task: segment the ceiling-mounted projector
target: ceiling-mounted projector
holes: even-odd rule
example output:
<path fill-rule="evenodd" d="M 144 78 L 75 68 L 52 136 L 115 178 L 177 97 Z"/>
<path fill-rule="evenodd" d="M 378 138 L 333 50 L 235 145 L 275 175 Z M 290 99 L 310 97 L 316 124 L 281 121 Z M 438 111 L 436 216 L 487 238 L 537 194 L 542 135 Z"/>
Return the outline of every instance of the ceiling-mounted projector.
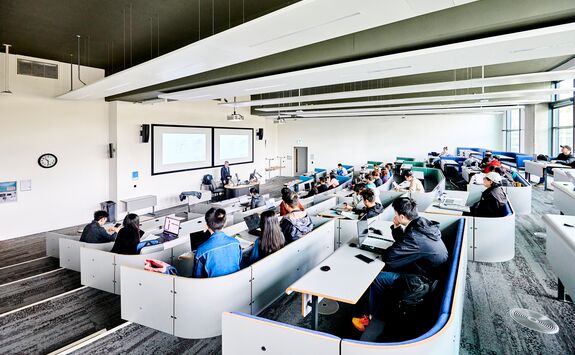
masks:
<path fill-rule="evenodd" d="M 244 117 L 240 114 L 236 113 L 236 107 L 235 105 L 236 101 L 236 97 L 234 97 L 234 109 L 233 113 L 227 116 L 227 120 L 230 121 L 244 121 Z"/>
<path fill-rule="evenodd" d="M 230 121 L 244 121 L 244 116 L 241 116 L 243 115 L 237 113 L 234 111 L 235 112 L 227 116 L 227 120 Z"/>

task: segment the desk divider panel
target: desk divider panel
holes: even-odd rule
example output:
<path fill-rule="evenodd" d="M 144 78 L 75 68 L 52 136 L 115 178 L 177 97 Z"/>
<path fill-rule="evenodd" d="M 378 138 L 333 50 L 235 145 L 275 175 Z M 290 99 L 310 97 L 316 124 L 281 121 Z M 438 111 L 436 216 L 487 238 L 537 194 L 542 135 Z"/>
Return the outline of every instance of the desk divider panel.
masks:
<path fill-rule="evenodd" d="M 288 325 L 259 318 L 253 318 L 248 315 L 225 312 L 222 318 L 223 327 L 222 346 L 223 355 L 240 355 L 262 353 L 273 355 L 310 354 L 325 355 L 339 355 L 341 338 L 335 336 L 294 327 Z"/>
<path fill-rule="evenodd" d="M 87 286 L 111 293 L 115 293 L 115 260 L 116 254 L 100 250 L 85 248 L 80 248 L 81 271 L 81 284 Z"/>
<path fill-rule="evenodd" d="M 85 243 L 78 240 L 73 239 L 69 239 L 63 238 L 59 242 L 60 266 L 67 269 L 79 272 L 81 271 L 81 254 L 80 252 L 81 248 L 87 248 L 108 251 L 112 249 L 114 242 L 104 243 Z"/>
<path fill-rule="evenodd" d="M 180 225 L 180 229 L 179 238 L 185 238 L 189 239 L 189 234 L 192 233 L 200 231 L 205 229 L 205 222 L 203 218 L 198 218 L 188 221 L 185 222 Z"/>
<path fill-rule="evenodd" d="M 256 315 L 282 295 L 290 285 L 334 252 L 334 241 L 335 221 L 332 220 L 315 229 L 310 233 L 273 254 L 251 265 L 252 271 L 252 306 L 251 313 Z"/>
<path fill-rule="evenodd" d="M 247 225 L 243 220 L 242 222 L 232 225 L 223 229 L 222 231 L 227 235 L 232 236 L 241 232 L 245 230 L 247 230 Z"/>
<path fill-rule="evenodd" d="M 70 236 L 58 233 L 50 232 L 45 233 L 46 243 L 46 252 L 47 256 L 56 258 L 60 258 L 59 243 L 60 238 L 72 240 L 79 241 L 80 236 Z"/>
<path fill-rule="evenodd" d="M 573 258 L 575 255 L 575 249 L 571 243 L 568 243 L 564 236 L 557 231 L 550 220 L 544 215 L 544 220 L 546 220 L 546 229 L 547 233 L 546 244 L 546 255 L 552 268 L 552 269 L 563 284 L 567 293 L 573 298 L 575 295 L 575 273 L 573 273 Z"/>
<path fill-rule="evenodd" d="M 121 318 L 127 320 L 170 334 L 174 335 L 174 278 L 169 275 L 162 274 L 146 271 L 140 268 L 135 268 L 124 265 L 120 267 L 122 276 L 121 295 Z"/>
<path fill-rule="evenodd" d="M 319 194 L 315 195 L 312 197 L 313 201 L 313 204 L 316 205 L 324 201 L 328 200 L 335 194 L 335 190 L 332 189 Z"/>
<path fill-rule="evenodd" d="M 144 266 L 145 259 L 154 259 L 163 261 L 168 263 L 172 262 L 172 249 L 167 249 L 149 254 L 139 255 L 126 255 L 116 254 L 115 257 L 114 280 L 115 280 L 115 294 L 121 294 L 121 266 L 129 266 L 143 270 Z"/>
<path fill-rule="evenodd" d="M 212 337 L 220 335 L 222 325 L 221 316 L 224 311 L 235 310 L 246 313 L 250 312 L 251 304 L 251 268 L 246 268 L 235 273 L 221 277 L 200 279 L 178 277 L 174 277 L 175 283 L 175 311 L 174 336 L 190 339 L 199 339 Z"/>
<path fill-rule="evenodd" d="M 326 211 L 336 206 L 337 204 L 337 198 L 332 196 L 329 199 L 322 202 L 316 203 L 312 206 L 306 209 L 308 216 L 314 216 L 324 211 Z"/>
<path fill-rule="evenodd" d="M 474 221 L 474 256 L 473 261 L 486 262 L 503 262 L 513 259 L 515 252 L 515 213 L 508 216 L 495 218 L 477 217 L 473 217 Z"/>

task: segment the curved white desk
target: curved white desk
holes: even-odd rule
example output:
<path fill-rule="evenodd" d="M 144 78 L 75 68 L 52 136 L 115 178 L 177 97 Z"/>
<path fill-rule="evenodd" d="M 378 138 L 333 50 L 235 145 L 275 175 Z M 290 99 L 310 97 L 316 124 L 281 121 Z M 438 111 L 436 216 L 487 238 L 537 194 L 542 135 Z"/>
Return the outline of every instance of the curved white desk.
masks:
<path fill-rule="evenodd" d="M 565 299 L 565 291 L 572 296 L 575 295 L 575 274 L 573 271 L 573 260 L 575 260 L 575 227 L 566 226 L 565 224 L 575 226 L 575 216 L 566 216 L 545 214 L 543 218 L 547 228 L 546 251 L 547 257 L 552 267 L 553 271 L 557 274 L 558 279 L 558 295 L 559 299 Z"/>
<path fill-rule="evenodd" d="M 559 182 L 555 181 L 551 183 L 554 188 L 553 196 L 554 198 L 554 204 L 563 214 L 568 215 L 575 216 L 575 197 L 574 184 L 567 182 Z"/>

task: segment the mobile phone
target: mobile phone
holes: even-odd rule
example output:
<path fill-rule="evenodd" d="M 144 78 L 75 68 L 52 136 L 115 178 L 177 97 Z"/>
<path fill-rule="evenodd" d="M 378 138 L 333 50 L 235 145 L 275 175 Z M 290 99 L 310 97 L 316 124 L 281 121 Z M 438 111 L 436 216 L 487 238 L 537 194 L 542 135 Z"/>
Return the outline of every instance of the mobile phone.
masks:
<path fill-rule="evenodd" d="M 121 226 L 121 223 L 116 223 L 114 226 L 114 228 L 119 228 L 117 227 Z"/>
<path fill-rule="evenodd" d="M 374 259 L 372 259 L 362 254 L 358 254 L 356 255 L 355 256 L 355 257 L 363 261 L 368 264 L 374 261 Z"/>
<path fill-rule="evenodd" d="M 575 226 L 570 224 L 564 223 L 563 225 L 567 227 L 575 227 Z"/>

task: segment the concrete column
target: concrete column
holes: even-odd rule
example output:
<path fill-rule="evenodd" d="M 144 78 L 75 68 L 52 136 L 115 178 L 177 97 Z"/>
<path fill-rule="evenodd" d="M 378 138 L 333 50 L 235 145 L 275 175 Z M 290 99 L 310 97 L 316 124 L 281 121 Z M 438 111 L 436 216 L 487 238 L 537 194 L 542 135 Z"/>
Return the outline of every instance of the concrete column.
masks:
<path fill-rule="evenodd" d="M 536 105 L 526 105 L 525 109 L 524 132 L 524 137 L 525 141 L 524 148 L 525 153 L 532 154 L 549 154 L 549 119 L 548 104 L 538 104 Z"/>

